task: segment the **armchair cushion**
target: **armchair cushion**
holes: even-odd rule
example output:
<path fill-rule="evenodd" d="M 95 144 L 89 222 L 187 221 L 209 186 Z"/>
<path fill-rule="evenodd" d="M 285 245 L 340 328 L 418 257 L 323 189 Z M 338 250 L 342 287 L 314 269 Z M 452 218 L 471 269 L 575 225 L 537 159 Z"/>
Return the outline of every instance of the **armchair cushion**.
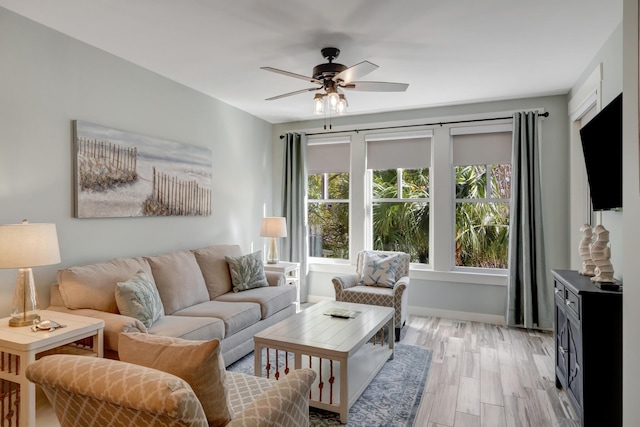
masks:
<path fill-rule="evenodd" d="M 119 356 L 122 361 L 152 368 L 175 375 L 185 380 L 192 388 L 201 403 L 210 426 L 222 426 L 227 424 L 233 417 L 226 380 L 226 370 L 220 351 L 219 340 L 215 339 L 210 341 L 194 341 L 177 338 L 153 336 L 146 334 L 135 333 L 131 334 L 121 334 L 119 345 Z"/>
<path fill-rule="evenodd" d="M 382 254 L 371 251 L 367 251 L 365 254 L 361 279 L 364 285 L 371 286 L 379 286 L 391 288 L 395 287 L 396 277 L 399 261 L 399 254 Z"/>

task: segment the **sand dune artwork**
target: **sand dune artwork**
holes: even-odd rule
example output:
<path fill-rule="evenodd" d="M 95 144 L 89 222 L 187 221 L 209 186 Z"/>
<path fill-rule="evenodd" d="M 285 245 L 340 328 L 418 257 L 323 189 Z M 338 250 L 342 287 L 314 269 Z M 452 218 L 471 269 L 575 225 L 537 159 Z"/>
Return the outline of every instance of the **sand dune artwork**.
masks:
<path fill-rule="evenodd" d="M 212 151 L 205 148 L 119 130 L 77 120 L 73 122 L 75 162 L 75 217 L 80 218 L 159 216 L 209 216 L 211 212 Z"/>

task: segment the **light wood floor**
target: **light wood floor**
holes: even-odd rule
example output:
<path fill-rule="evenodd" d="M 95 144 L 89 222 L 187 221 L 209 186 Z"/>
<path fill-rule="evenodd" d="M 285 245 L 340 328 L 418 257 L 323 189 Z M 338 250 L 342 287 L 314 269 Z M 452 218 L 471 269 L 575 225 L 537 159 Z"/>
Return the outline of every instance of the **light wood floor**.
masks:
<path fill-rule="evenodd" d="M 404 328 L 401 343 L 419 346 L 432 350 L 432 361 L 427 382 L 414 426 L 419 427 L 514 427 L 581 426 L 564 392 L 555 388 L 554 359 L 554 334 L 482 323 L 418 316 L 410 316 Z"/>

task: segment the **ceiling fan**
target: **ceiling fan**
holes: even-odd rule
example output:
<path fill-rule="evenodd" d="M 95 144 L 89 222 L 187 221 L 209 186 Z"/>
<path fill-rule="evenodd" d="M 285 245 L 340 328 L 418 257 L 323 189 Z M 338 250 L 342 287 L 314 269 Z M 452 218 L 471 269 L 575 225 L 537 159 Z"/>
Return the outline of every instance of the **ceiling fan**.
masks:
<path fill-rule="evenodd" d="M 307 92 L 324 90 L 324 93 L 317 93 L 314 97 L 314 113 L 321 115 L 324 111 L 324 98 L 328 98 L 328 107 L 342 115 L 346 110 L 347 103 L 343 90 L 390 92 L 405 92 L 409 85 L 404 83 L 361 81 L 355 81 L 378 68 L 378 66 L 368 61 L 364 61 L 350 67 L 332 62 L 340 55 L 340 50 L 334 47 L 321 48 L 321 54 L 328 62 L 314 66 L 311 77 L 270 67 L 261 67 L 261 69 L 300 79 L 319 85 L 315 87 L 299 90 L 279 95 L 265 99 L 269 101 Z"/>

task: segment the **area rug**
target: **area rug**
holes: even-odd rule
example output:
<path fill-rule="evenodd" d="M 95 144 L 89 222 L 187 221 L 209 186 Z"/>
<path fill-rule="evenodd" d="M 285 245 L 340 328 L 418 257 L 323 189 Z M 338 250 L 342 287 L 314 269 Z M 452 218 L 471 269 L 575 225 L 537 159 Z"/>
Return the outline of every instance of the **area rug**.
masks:
<path fill-rule="evenodd" d="M 429 350 L 414 346 L 395 343 L 394 359 L 387 362 L 363 393 L 350 409 L 347 427 L 363 426 L 370 427 L 376 426 L 381 427 L 412 427 L 425 386 L 432 357 Z M 341 425 L 338 414 L 313 408 L 310 408 L 310 425 L 315 427 L 334 426 Z M 228 367 L 230 371 L 253 374 L 254 359 L 251 353 Z"/>

